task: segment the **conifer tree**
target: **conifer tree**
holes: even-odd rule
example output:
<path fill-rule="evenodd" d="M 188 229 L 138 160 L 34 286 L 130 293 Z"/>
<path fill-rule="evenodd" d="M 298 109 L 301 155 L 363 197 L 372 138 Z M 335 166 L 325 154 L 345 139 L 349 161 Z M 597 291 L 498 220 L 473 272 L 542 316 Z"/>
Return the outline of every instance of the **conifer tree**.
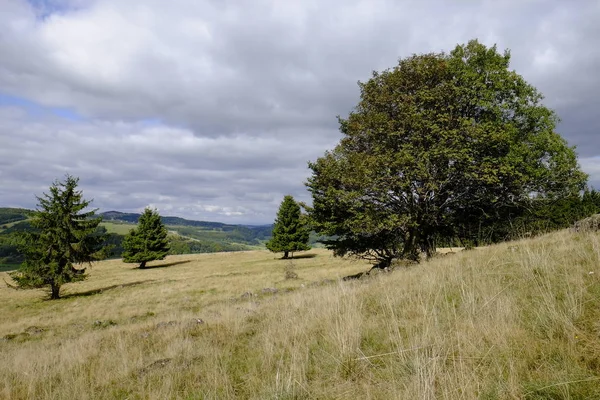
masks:
<path fill-rule="evenodd" d="M 82 198 L 82 191 L 76 190 L 79 179 L 68 175 L 64 182 L 55 181 L 51 186 L 49 194 L 44 193 L 42 197 L 38 197 L 38 208 L 35 212 L 31 221 L 32 230 L 21 234 L 19 241 L 19 249 L 26 259 L 17 271 L 10 275 L 20 288 L 37 288 L 50 286 L 50 299 L 59 299 L 60 289 L 63 284 L 86 279 L 85 268 L 75 268 L 76 264 L 91 263 L 105 257 L 103 246 L 105 235 L 99 227 L 100 217 L 94 219 L 96 210 L 84 211 L 91 202 Z"/>
<path fill-rule="evenodd" d="M 301 214 L 300 207 L 291 195 L 286 195 L 281 204 L 274 225 L 271 239 L 266 244 L 267 249 L 273 252 L 284 252 L 283 258 L 288 259 L 290 251 L 293 258 L 293 252 L 309 250 L 310 246 L 308 244 L 310 231 L 307 226 L 305 219 Z"/>
<path fill-rule="evenodd" d="M 158 211 L 146 208 L 139 219 L 137 229 L 132 229 L 123 241 L 123 261 L 127 263 L 140 263 L 139 268 L 146 268 L 146 262 L 164 259 L 169 250 L 169 242 L 167 236 L 167 230 L 162 222 Z"/>

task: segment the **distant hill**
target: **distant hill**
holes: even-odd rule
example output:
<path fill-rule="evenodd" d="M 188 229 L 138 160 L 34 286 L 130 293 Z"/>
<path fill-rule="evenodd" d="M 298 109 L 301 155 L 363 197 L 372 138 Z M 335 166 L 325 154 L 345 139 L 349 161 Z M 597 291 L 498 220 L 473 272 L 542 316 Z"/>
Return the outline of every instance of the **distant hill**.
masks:
<path fill-rule="evenodd" d="M 217 228 L 228 230 L 232 230 L 241 226 L 256 229 L 267 228 L 271 229 L 273 225 L 264 225 L 260 226 L 228 224 L 217 222 L 190 220 L 179 217 L 171 216 L 162 216 L 161 219 L 165 225 L 169 225 L 192 226 L 210 228 L 214 229 Z M 137 223 L 141 214 L 139 213 L 125 213 L 117 211 L 109 211 L 98 214 L 103 218 L 104 221 L 119 221 L 133 223 Z"/>
<path fill-rule="evenodd" d="M 173 216 L 165 216 L 161 218 L 170 233 L 171 247 L 171 254 L 203 253 L 235 251 L 264 248 L 264 242 L 271 237 L 272 225 L 253 226 L 228 224 L 215 222 L 190 220 Z M 3 265 L 10 266 L 18 264 L 22 259 L 11 239 L 13 233 L 32 229 L 29 220 L 34 210 L 15 208 L 0 208 L 0 270 Z M 103 218 L 102 229 L 106 229 L 109 234 L 108 242 L 113 248 L 113 257 L 120 257 L 123 250 L 122 243 L 124 236 L 138 221 L 141 214 L 137 213 L 127 213 L 116 211 L 109 211 L 98 214 Z"/>
<path fill-rule="evenodd" d="M 204 230 L 210 230 L 226 232 L 238 232 L 237 236 L 244 241 L 267 240 L 271 235 L 273 225 L 261 225 L 257 226 L 251 225 L 242 225 L 228 224 L 217 222 L 190 220 L 179 217 L 171 216 L 162 216 L 161 219 L 164 224 L 169 227 L 195 227 Z M 117 211 L 107 211 L 99 214 L 105 222 L 109 221 L 130 223 L 135 224 L 137 223 L 141 214 L 139 213 L 125 213 Z"/>
<path fill-rule="evenodd" d="M 32 210 L 23 209 L 19 208 L 0 208 L 0 225 L 3 225 L 11 223 L 28 219 L 32 215 Z"/>
<path fill-rule="evenodd" d="M 270 236 L 272 225 L 256 225 L 228 224 L 217 222 L 191 220 L 173 216 L 164 216 L 160 218 L 165 225 L 180 226 L 188 226 L 205 228 L 210 229 L 219 229 L 225 231 L 231 231 L 242 228 L 249 229 L 256 232 L 269 233 L 265 236 Z M 20 221 L 24 221 L 30 218 L 35 210 L 27 210 L 29 209 L 0 207 L 0 225 L 4 225 Z M 116 211 L 108 211 L 97 214 L 105 221 L 112 221 L 136 224 L 141 214 L 139 213 L 127 213 Z M 258 236 L 264 236 L 259 233 Z"/>

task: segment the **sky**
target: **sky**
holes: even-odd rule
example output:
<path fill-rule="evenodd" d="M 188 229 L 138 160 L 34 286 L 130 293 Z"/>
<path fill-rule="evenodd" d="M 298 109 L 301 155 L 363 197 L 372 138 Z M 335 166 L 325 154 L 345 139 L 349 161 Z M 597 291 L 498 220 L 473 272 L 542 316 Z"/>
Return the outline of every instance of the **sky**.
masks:
<path fill-rule="evenodd" d="M 300 201 L 311 201 L 304 184 L 310 173 L 306 165 L 337 145 L 340 138 L 336 116 L 347 116 L 359 100 L 358 81 L 367 81 L 373 72 L 395 67 L 399 58 L 421 53 L 447 51 L 472 39 L 512 51 L 511 67 L 545 95 L 544 103 L 562 118 L 557 130 L 578 151 L 581 168 L 590 175 L 590 185 L 600 189 L 600 0 L 457 0 L 453 1 L 383 0 L 49 0 L 0 0 L 0 206 L 35 208 L 36 196 L 48 191 L 50 184 L 68 173 L 80 178 L 80 188 L 100 211 L 137 212 L 148 206 L 157 208 L 162 215 L 231 223 L 258 224 L 272 223 L 284 195 L 290 194 Z"/>

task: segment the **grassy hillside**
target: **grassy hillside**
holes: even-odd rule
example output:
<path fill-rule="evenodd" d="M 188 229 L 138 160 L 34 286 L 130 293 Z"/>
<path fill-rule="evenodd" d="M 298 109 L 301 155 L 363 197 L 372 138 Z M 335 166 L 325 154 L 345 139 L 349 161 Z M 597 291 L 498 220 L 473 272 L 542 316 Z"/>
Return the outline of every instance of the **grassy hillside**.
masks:
<path fill-rule="evenodd" d="M 178 217 L 166 216 L 162 216 L 160 220 L 171 230 L 182 236 L 193 238 L 199 240 L 203 240 L 221 243 L 232 243 L 245 244 L 250 246 L 259 244 L 271 236 L 272 225 L 258 226 L 232 225 L 216 222 L 201 221 L 189 220 Z M 140 216 L 138 213 L 123 213 L 115 211 L 110 211 L 99 214 L 110 227 L 113 224 L 126 226 L 137 223 Z"/>
<path fill-rule="evenodd" d="M 56 301 L 43 301 L 43 291 L 16 291 L 0 286 L 0 390 L 0 398 L 157 399 L 536 399 L 600 399 L 600 234 L 574 234 L 565 231 L 525 241 L 509 243 L 439 257 L 421 265 L 378 274 L 363 280 L 323 282 L 367 269 L 363 263 L 334 259 L 324 250 L 312 250 L 309 257 L 287 262 L 260 251 L 239 253 L 172 256 L 146 272 L 114 260 L 95 265 L 88 281 L 64 286 L 67 298 Z M 285 267 L 294 267 L 300 279 L 284 280 Z"/>
<path fill-rule="evenodd" d="M 124 235 L 128 234 L 130 230 L 136 226 L 137 225 L 127 223 L 113 222 L 103 222 L 99 224 L 105 228 L 106 228 L 108 234 L 109 233 L 114 233 L 120 235 Z"/>

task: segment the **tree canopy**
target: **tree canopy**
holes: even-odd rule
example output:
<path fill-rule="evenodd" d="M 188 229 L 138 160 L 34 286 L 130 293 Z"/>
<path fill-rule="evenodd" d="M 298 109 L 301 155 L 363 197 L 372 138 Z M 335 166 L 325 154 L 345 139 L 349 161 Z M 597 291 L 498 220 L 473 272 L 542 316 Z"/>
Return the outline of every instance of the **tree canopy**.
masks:
<path fill-rule="evenodd" d="M 475 222 L 492 223 L 516 207 L 522 207 L 537 198 L 556 199 L 577 193 L 584 187 L 587 177 L 579 168 L 575 151 L 555 130 L 558 117 L 542 104 L 543 96 L 515 72 L 509 69 L 510 55 L 507 50 L 501 55 L 494 46 L 489 48 L 475 40 L 458 46 L 451 52 L 414 55 L 400 60 L 394 69 L 377 72 L 366 83 L 360 83 L 360 102 L 346 119 L 338 118 L 343 138 L 336 147 L 314 162 L 308 163 L 313 175 L 306 182 L 314 202 L 309 212 L 315 231 L 336 238 L 325 243 L 338 256 L 353 255 L 373 260 L 378 266 L 386 266 L 395 258 L 418 260 L 420 250 L 430 255 L 436 250 L 436 238 L 453 235 L 463 225 Z"/>
<path fill-rule="evenodd" d="M 104 233 L 99 227 L 102 218 L 94 218 L 96 210 L 84 211 L 91 202 L 82 198 L 82 191 L 76 190 L 79 179 L 68 175 L 63 182 L 56 181 L 51 185 L 49 194 L 44 193 L 42 197 L 38 197 L 38 207 L 31 220 L 32 231 L 20 232 L 19 248 L 25 259 L 18 270 L 10 275 L 20 288 L 37 288 L 49 286 L 51 299 L 59 299 L 61 286 L 66 283 L 80 281 L 86 278 L 85 269 L 77 269 L 74 265 L 86 263 L 90 264 L 105 257 L 102 245 L 105 239 Z"/>
<path fill-rule="evenodd" d="M 168 231 L 162 222 L 158 211 L 146 208 L 139 219 L 137 228 L 130 231 L 123 240 L 123 261 L 129 263 L 140 263 L 139 268 L 145 268 L 147 262 L 157 260 L 163 260 L 169 251 L 169 242 L 167 237 Z"/>
<path fill-rule="evenodd" d="M 311 249 L 308 244 L 310 231 L 307 226 L 305 218 L 301 214 L 300 206 L 296 202 L 292 196 L 286 195 L 283 200 L 278 211 L 274 225 L 271 239 L 266 244 L 267 249 L 273 252 L 284 252 L 283 259 L 288 258 L 290 252 L 303 251 Z"/>

